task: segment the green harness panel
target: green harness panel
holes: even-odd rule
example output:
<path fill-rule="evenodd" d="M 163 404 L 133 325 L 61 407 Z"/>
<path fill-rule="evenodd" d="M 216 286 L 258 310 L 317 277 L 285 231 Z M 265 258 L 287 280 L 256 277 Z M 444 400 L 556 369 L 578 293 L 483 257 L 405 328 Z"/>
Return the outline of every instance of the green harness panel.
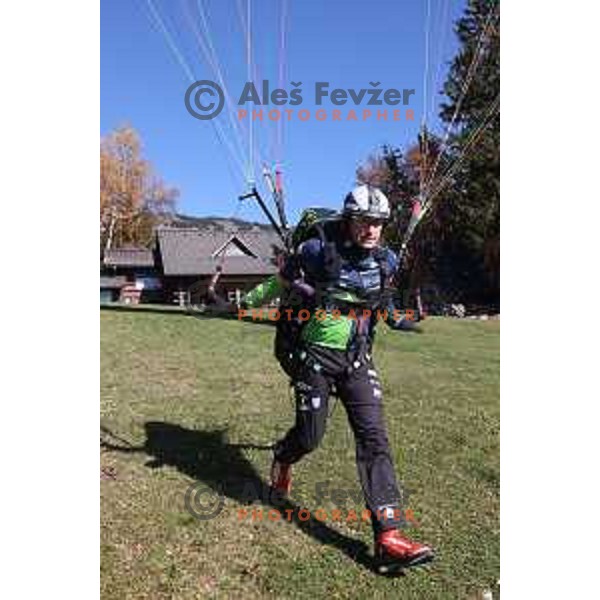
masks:
<path fill-rule="evenodd" d="M 349 342 L 353 334 L 356 320 L 344 315 L 337 317 L 333 317 L 331 313 L 327 312 L 325 318 L 317 319 L 314 313 L 302 328 L 301 339 L 306 342 L 317 345 L 340 350 L 346 350 Z"/>

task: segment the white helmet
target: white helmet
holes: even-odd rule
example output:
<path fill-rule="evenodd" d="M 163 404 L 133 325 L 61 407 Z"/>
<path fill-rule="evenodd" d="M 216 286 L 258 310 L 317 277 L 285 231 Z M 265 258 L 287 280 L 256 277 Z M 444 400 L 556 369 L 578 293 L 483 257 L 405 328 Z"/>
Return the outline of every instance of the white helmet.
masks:
<path fill-rule="evenodd" d="M 359 185 L 351 192 L 345 198 L 343 210 L 343 215 L 347 217 L 368 217 L 385 220 L 389 219 L 390 215 L 390 209 L 389 202 L 387 198 L 380 189 L 367 185 Z"/>

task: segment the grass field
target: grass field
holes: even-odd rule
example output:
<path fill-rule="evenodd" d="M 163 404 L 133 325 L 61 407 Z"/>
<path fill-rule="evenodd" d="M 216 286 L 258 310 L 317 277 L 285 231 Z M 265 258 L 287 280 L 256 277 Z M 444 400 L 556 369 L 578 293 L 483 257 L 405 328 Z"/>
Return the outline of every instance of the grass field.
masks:
<path fill-rule="evenodd" d="M 267 447 L 286 431 L 294 418 L 288 383 L 271 355 L 273 330 L 269 325 L 199 318 L 175 312 L 101 310 L 101 562 L 103 599 L 220 598 L 471 598 L 484 589 L 494 589 L 499 576 L 499 322 L 430 319 L 423 324 L 423 335 L 397 333 L 380 326 L 374 354 L 383 383 L 389 434 L 401 483 L 409 490 L 408 504 L 418 524 L 406 530 L 408 534 L 434 545 L 438 558 L 430 566 L 409 571 L 404 577 L 384 578 L 371 571 L 371 532 L 368 523 L 310 519 L 273 522 L 265 518 L 270 506 L 264 489 L 272 454 Z M 323 509 L 327 516 L 337 505 L 329 498 L 317 502 L 315 487 L 320 481 L 355 494 L 359 489 L 355 468 L 353 442 L 342 405 L 335 407 L 323 445 L 295 469 L 296 492 L 283 508 Z M 198 520 L 185 509 L 185 492 L 192 484 L 224 493 L 223 511 L 211 520 Z M 264 520 L 239 519 L 239 511 L 252 502 L 264 511 Z M 344 507 L 362 511 L 362 503 L 349 499 Z"/>

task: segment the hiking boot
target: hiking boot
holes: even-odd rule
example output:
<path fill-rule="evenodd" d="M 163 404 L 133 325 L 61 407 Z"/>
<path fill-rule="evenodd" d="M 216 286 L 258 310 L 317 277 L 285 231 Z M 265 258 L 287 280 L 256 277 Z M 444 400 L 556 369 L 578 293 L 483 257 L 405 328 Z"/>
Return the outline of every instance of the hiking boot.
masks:
<path fill-rule="evenodd" d="M 433 560 L 434 556 L 432 548 L 424 544 L 412 541 L 406 538 L 396 529 L 382 531 L 377 537 L 375 545 L 375 556 L 378 563 L 378 570 L 383 573 L 387 572 L 394 567 L 400 569 L 415 566 Z"/>
<path fill-rule="evenodd" d="M 292 485 L 292 466 L 288 464 L 282 463 L 274 459 L 271 467 L 270 482 L 271 488 L 277 492 L 287 496 L 290 493 Z"/>

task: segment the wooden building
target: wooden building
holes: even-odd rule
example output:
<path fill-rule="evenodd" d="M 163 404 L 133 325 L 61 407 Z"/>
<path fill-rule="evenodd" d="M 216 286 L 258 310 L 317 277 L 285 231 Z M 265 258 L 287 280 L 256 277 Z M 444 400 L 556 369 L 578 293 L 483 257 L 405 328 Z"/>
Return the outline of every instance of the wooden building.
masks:
<path fill-rule="evenodd" d="M 162 227 L 157 230 L 157 254 L 165 294 L 170 295 L 181 303 L 192 304 L 200 304 L 206 293 L 210 280 L 219 267 L 221 274 L 216 291 L 223 297 L 232 300 L 273 274 L 277 272 L 277 257 L 281 252 L 281 246 L 275 233 L 265 228 L 254 227 L 242 230 L 211 228 L 190 228 Z"/>
<path fill-rule="evenodd" d="M 218 268 L 222 271 L 216 291 L 223 297 L 232 300 L 273 274 L 277 272 L 277 258 L 282 252 L 282 245 L 274 230 L 264 226 L 224 227 L 209 225 L 200 227 L 181 227 L 165 226 L 157 228 L 154 249 L 128 248 L 113 249 L 106 252 L 101 265 L 101 302 L 113 302 L 134 303 L 143 302 L 177 303 L 183 305 L 198 305 L 203 301 L 210 281 Z"/>
<path fill-rule="evenodd" d="M 162 284 L 160 275 L 157 271 L 154 251 L 143 248 L 127 247 L 106 251 L 101 265 L 101 275 L 100 286 L 101 302 L 120 302 L 130 304 L 136 304 L 140 302 L 158 302 L 162 300 Z"/>

